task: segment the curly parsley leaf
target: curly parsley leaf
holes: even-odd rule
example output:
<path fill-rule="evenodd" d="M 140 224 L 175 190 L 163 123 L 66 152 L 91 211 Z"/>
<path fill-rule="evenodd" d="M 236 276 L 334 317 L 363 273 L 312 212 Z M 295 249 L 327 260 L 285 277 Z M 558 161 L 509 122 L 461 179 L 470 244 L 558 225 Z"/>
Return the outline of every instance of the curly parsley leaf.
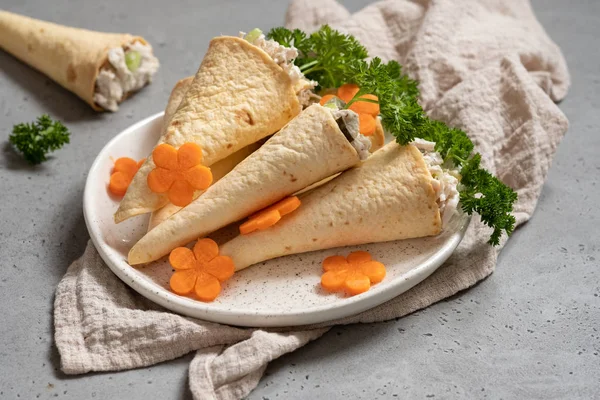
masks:
<path fill-rule="evenodd" d="M 282 27 L 277 27 L 270 30 L 266 35 L 267 39 L 271 39 L 286 47 L 294 47 L 298 50 L 300 55 L 298 59 L 302 58 L 304 54 L 310 52 L 310 44 L 307 39 L 307 35 L 302 31 L 298 29 L 292 30 Z"/>
<path fill-rule="evenodd" d="M 464 189 L 460 191 L 460 201 L 462 209 L 470 215 L 474 212 L 480 215 L 482 222 L 493 229 L 491 236 L 488 243 L 492 245 L 498 245 L 503 231 L 509 236 L 512 234 L 515 224 L 515 218 L 511 213 L 513 208 L 513 204 L 517 199 L 517 194 L 509 187 L 505 185 L 495 177 L 485 170 L 480 167 L 481 156 L 476 154 L 464 164 L 461 170 L 462 179 L 460 184 L 464 185 Z"/>
<path fill-rule="evenodd" d="M 510 236 L 514 230 L 516 220 L 512 214 L 514 203 L 517 199 L 517 194 L 509 187 L 480 166 L 482 156 L 478 153 L 472 154 L 474 145 L 465 132 L 456 128 L 450 128 L 442 122 L 429 119 L 422 138 L 436 143 L 435 149 L 442 157 L 445 163 L 450 163 L 454 166 L 460 168 L 461 180 L 459 189 L 461 209 L 470 215 L 474 212 L 478 213 L 483 223 L 494 229 L 488 242 L 492 245 L 498 245 L 503 231 Z"/>
<path fill-rule="evenodd" d="M 419 137 L 427 121 L 424 113 L 417 100 L 418 94 L 417 82 L 402 74 L 400 65 L 394 61 L 384 63 L 376 57 L 369 62 L 362 60 L 357 60 L 350 63 L 343 77 L 343 83 L 353 83 L 360 87 L 359 91 L 347 105 L 347 108 L 365 94 L 372 94 L 377 95 L 383 127 L 392 134 L 400 144 L 405 145 L 411 142 L 415 137 Z"/>
<path fill-rule="evenodd" d="M 266 37 L 288 47 L 293 46 L 298 49 L 299 54 L 294 63 L 298 66 L 307 78 L 318 82 L 320 88 L 331 88 L 338 87 L 345 82 L 342 81 L 348 68 L 348 64 L 357 60 L 365 60 L 368 56 L 367 51 L 355 38 L 332 29 L 325 24 L 317 31 L 308 36 L 303 32 L 297 29 L 292 31 L 281 27 L 270 30 Z"/>
<path fill-rule="evenodd" d="M 23 156 L 28 162 L 35 165 L 47 160 L 47 154 L 60 148 L 70 141 L 70 134 L 67 128 L 59 121 L 54 121 L 47 115 L 45 114 L 37 118 L 37 121 L 32 123 L 23 123 L 15 125 L 11 135 L 9 135 L 9 141 Z"/>

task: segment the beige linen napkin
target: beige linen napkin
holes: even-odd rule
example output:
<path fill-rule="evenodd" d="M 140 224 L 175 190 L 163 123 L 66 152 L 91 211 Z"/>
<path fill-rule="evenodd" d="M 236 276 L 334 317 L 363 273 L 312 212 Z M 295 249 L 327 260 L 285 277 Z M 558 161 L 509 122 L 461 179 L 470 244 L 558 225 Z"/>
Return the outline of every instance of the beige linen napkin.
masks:
<path fill-rule="evenodd" d="M 568 121 L 553 102 L 565 97 L 569 84 L 569 75 L 561 52 L 545 33 L 526 0 L 392 0 L 375 3 L 352 15 L 334 0 L 295 0 L 290 4 L 286 26 L 312 30 L 324 23 L 354 35 L 369 49 L 371 55 L 400 61 L 412 77 L 419 80 L 423 105 L 432 117 L 465 130 L 473 139 L 486 167 L 518 192 L 519 199 L 515 207 L 516 223 L 521 224 L 531 217 L 557 145 L 568 128 Z M 334 324 L 382 321 L 403 316 L 466 289 L 490 274 L 495 266 L 499 249 L 486 245 L 489 231 L 475 216 L 464 239 L 453 256 L 429 278 L 408 292 L 376 308 L 346 319 L 315 326 L 275 330 L 234 328 L 184 317 L 169 312 L 136 294 L 109 271 L 90 242 L 83 257 L 73 263 L 57 289 L 55 303 L 55 340 L 61 356 L 62 370 L 69 375 L 92 371 L 114 371 L 150 365 L 197 351 L 189 370 L 190 386 L 195 399 L 238 399 L 247 395 L 258 383 L 269 361 L 294 350 L 319 337 Z"/>

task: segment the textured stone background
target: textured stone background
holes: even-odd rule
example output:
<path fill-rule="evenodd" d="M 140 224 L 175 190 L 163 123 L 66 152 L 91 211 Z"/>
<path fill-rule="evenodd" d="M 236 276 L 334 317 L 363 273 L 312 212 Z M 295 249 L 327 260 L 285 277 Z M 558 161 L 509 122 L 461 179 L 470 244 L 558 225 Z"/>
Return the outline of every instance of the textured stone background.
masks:
<path fill-rule="evenodd" d="M 592 398 L 600 394 L 600 278 L 599 179 L 600 169 L 599 100 L 600 86 L 598 42 L 600 35 L 600 1 L 533 0 L 535 11 L 552 38 L 563 48 L 574 82 L 567 99 L 561 105 L 572 126 L 561 144 L 533 219 L 516 232 L 502 253 L 496 273 L 468 291 L 401 320 L 385 323 L 335 328 L 320 339 L 293 354 L 274 361 L 250 399 L 355 398 Z M 264 29 L 283 24 L 286 1 L 194 1 L 172 0 L 95 1 L 41 0 L 3 0 L 1 8 L 61 23 L 107 31 L 128 31 L 145 36 L 154 46 L 163 66 L 153 84 L 125 103 L 117 114 L 96 114 L 75 97 L 5 53 L 0 54 L 0 272 L 0 399 L 32 399 L 39 398 L 188 399 L 187 369 L 191 356 L 142 370 L 68 377 L 59 372 L 59 359 L 52 337 L 52 306 L 54 289 L 69 264 L 81 254 L 88 237 L 82 214 L 82 190 L 92 160 L 109 139 L 133 123 L 164 108 L 172 85 L 180 78 L 195 73 L 210 38 L 221 33 L 231 34 L 258 26 Z M 65 121 L 73 132 L 71 143 L 40 167 L 28 167 L 5 143 L 13 124 L 32 120 L 44 111 Z M 350 10 L 357 10 L 369 1 L 343 1 Z"/>

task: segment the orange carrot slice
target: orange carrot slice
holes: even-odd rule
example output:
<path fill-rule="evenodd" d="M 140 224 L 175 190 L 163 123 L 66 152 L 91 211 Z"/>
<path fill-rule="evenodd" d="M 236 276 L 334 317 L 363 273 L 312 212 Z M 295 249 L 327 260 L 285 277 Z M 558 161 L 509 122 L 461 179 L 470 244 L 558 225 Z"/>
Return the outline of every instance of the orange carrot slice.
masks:
<path fill-rule="evenodd" d="M 209 168 L 202 165 L 197 165 L 191 168 L 190 168 L 183 172 L 185 179 L 194 189 L 199 190 L 203 190 L 207 188 L 212 184 L 213 178 L 212 172 Z"/>
<path fill-rule="evenodd" d="M 108 190 L 113 194 L 117 196 L 124 196 L 134 176 L 145 160 L 144 158 L 138 162 L 128 157 L 122 157 L 115 161 L 112 174 L 109 181 Z"/>
<path fill-rule="evenodd" d="M 194 253 L 189 249 L 185 247 L 180 247 L 175 249 L 170 253 L 169 258 L 170 263 L 174 269 L 179 270 L 194 269 L 196 260 Z"/>
<path fill-rule="evenodd" d="M 241 234 L 248 234 L 258 230 L 264 230 L 274 225 L 284 216 L 294 211 L 301 205 L 301 201 L 296 196 L 292 196 L 284 199 L 276 203 L 249 217 L 248 221 L 242 224 L 239 229 Z"/>
<path fill-rule="evenodd" d="M 165 143 L 159 145 L 153 150 L 152 154 L 153 160 L 156 166 L 159 167 L 170 170 L 178 170 L 178 151 L 173 147 Z"/>
<path fill-rule="evenodd" d="M 376 129 L 376 123 L 375 119 L 372 115 L 368 114 L 359 114 L 359 127 L 360 133 L 366 136 L 370 136 L 374 134 Z"/>
<path fill-rule="evenodd" d="M 168 191 L 171 187 L 175 179 L 175 175 L 172 171 L 162 168 L 155 168 L 148 174 L 147 178 L 147 182 L 148 186 L 153 192 L 160 193 L 164 193 Z"/>
<path fill-rule="evenodd" d="M 328 101 L 336 96 L 332 94 L 325 94 L 320 100 L 319 104 L 323 106 Z"/>
<path fill-rule="evenodd" d="M 180 170 L 186 170 L 196 166 L 200 164 L 202 160 L 202 150 L 200 146 L 195 143 L 185 143 L 179 148 L 177 152 L 178 164 Z"/>
<path fill-rule="evenodd" d="M 166 144 L 162 144 L 156 147 L 153 151 L 153 157 L 156 167 L 148 174 L 147 183 L 151 191 L 158 193 L 163 193 L 168 192 L 169 201 L 173 204 L 180 207 L 184 207 L 193 201 L 193 194 L 195 190 L 203 190 L 207 188 L 212 184 L 213 178 L 212 173 L 209 168 L 201 165 L 202 155 L 201 147 L 194 143 L 185 143 L 177 150 L 171 146 Z"/>
<path fill-rule="evenodd" d="M 340 99 L 347 103 L 355 96 L 358 92 L 360 88 L 355 84 L 344 84 L 338 88 L 337 95 Z"/>
<path fill-rule="evenodd" d="M 348 264 L 348 263 L 345 257 L 337 255 L 333 256 L 331 256 L 326 258 L 323 262 L 323 267 L 324 271 L 335 271 L 347 268 Z"/>
<path fill-rule="evenodd" d="M 190 184 L 183 180 L 175 180 L 172 184 L 168 190 L 168 197 L 170 202 L 175 205 L 179 207 L 184 207 L 191 203 L 193 199 L 194 189 Z"/>
<path fill-rule="evenodd" d="M 188 295 L 193 292 L 198 299 L 202 301 L 213 301 L 219 294 L 221 290 L 221 283 L 230 278 L 234 273 L 235 268 L 232 258 L 225 256 L 219 256 L 218 245 L 211 238 L 199 239 L 192 250 L 184 247 L 175 248 L 169 255 L 169 261 L 171 265 L 175 270 L 169 281 L 172 292 L 182 295 Z"/>
<path fill-rule="evenodd" d="M 169 283 L 172 290 L 177 294 L 181 295 L 185 295 L 191 293 L 194 289 L 196 282 L 196 271 L 192 269 L 184 270 L 176 271 L 171 277 Z"/>
<path fill-rule="evenodd" d="M 349 109 L 355 112 L 360 115 L 361 114 L 368 114 L 374 117 L 378 116 L 380 112 L 379 104 L 357 100 L 350 105 Z M 359 97 L 361 99 L 367 99 L 371 100 L 378 101 L 377 96 L 370 94 L 366 94 Z"/>
<path fill-rule="evenodd" d="M 219 280 L 213 276 L 207 273 L 200 273 L 197 278 L 194 289 L 194 293 L 199 300 L 206 302 L 210 302 L 214 300 L 219 294 L 221 290 L 221 286 Z"/>
<path fill-rule="evenodd" d="M 130 183 L 131 183 L 132 177 L 126 173 L 118 171 L 111 175 L 109 183 L 109 191 L 113 194 L 119 196 L 124 196 Z"/>
<path fill-rule="evenodd" d="M 234 265 L 233 261 L 230 257 L 222 256 L 218 256 L 209 261 L 205 266 L 206 272 L 216 277 L 220 281 L 222 282 L 230 278 L 234 273 Z"/>
<path fill-rule="evenodd" d="M 330 292 L 338 291 L 344 288 L 345 283 L 347 276 L 347 271 L 327 271 L 322 275 L 321 280 L 321 284 L 324 289 Z"/>
<path fill-rule="evenodd" d="M 127 157 L 121 157 L 116 160 L 114 164 L 113 171 L 116 172 L 122 172 L 132 176 L 137 172 L 138 166 L 137 162 L 131 158 Z"/>
<path fill-rule="evenodd" d="M 371 256 L 368 252 L 362 251 L 357 251 L 349 254 L 346 258 L 342 256 L 331 256 L 326 258 L 323 262 L 323 268 L 324 272 L 321 278 L 321 286 L 326 290 L 332 292 L 344 290 L 351 295 L 363 293 L 370 289 L 371 285 L 381 282 L 384 278 L 386 274 L 385 267 L 382 263 L 372 260 Z"/>
<path fill-rule="evenodd" d="M 347 258 L 348 263 L 354 263 L 352 264 L 360 263 L 364 263 L 372 260 L 372 258 L 369 252 L 363 251 L 357 251 L 350 253 Z"/>
<path fill-rule="evenodd" d="M 371 283 L 368 277 L 364 275 L 353 271 L 346 279 L 345 284 L 345 288 L 350 295 L 356 295 L 368 291 L 371 285 Z"/>
<path fill-rule="evenodd" d="M 386 275 L 386 271 L 385 267 L 382 263 L 375 261 L 371 261 L 360 264 L 360 272 L 365 275 L 369 277 L 371 283 L 378 283 L 382 281 Z"/>
<path fill-rule="evenodd" d="M 217 243 L 211 239 L 205 238 L 203 239 L 199 239 L 195 245 L 194 244 L 193 252 L 195 259 L 203 263 L 206 263 L 212 260 L 218 256 L 219 251 Z"/>

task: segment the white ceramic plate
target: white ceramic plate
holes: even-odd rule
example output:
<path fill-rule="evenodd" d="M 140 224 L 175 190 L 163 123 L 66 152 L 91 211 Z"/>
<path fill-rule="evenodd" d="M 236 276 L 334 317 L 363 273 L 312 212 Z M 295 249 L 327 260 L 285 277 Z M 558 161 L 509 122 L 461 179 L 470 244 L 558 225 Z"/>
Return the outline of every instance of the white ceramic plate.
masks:
<path fill-rule="evenodd" d="M 239 272 L 224 284 L 222 293 L 214 302 L 205 303 L 177 295 L 170 291 L 168 283 L 172 270 L 166 260 L 160 260 L 142 268 L 132 268 L 125 260 L 130 247 L 146 232 L 148 216 L 139 216 L 117 225 L 113 221 L 113 214 L 117 209 L 119 199 L 110 197 L 107 187 L 114 159 L 127 156 L 138 160 L 149 154 L 159 138 L 163 112 L 140 121 L 119 134 L 104 147 L 90 169 L 84 193 L 84 216 L 92 241 L 109 268 L 123 281 L 143 296 L 177 313 L 206 320 L 240 326 L 287 326 L 317 323 L 353 315 L 374 307 L 403 293 L 429 276 L 450 256 L 461 240 L 470 218 L 462 213 L 454 216 L 445 232 L 435 237 L 341 248 L 284 257 L 259 264 Z M 352 297 L 326 293 L 320 289 L 321 263 L 326 256 L 336 254 L 345 255 L 357 249 L 369 251 L 375 259 L 386 264 L 387 274 L 383 282 L 373 286 L 368 292 Z M 221 244 L 235 234 L 235 228 L 226 228 L 210 236 Z"/>

